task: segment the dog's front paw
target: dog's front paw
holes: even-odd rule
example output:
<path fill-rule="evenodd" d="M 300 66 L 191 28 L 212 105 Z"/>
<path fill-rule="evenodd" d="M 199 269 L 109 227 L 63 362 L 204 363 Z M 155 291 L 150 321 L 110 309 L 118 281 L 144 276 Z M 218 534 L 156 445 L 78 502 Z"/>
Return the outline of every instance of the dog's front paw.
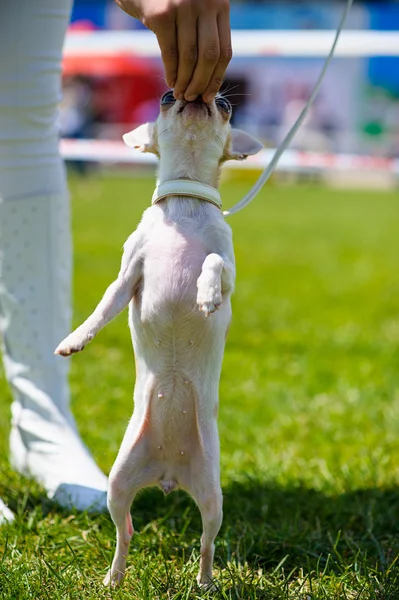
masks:
<path fill-rule="evenodd" d="M 215 295 L 214 299 L 210 300 L 202 301 L 197 301 L 200 311 L 202 311 L 205 315 L 207 317 L 211 314 L 215 312 L 220 307 L 221 303 L 221 297 Z"/>
<path fill-rule="evenodd" d="M 198 291 L 197 296 L 197 303 L 201 311 L 207 316 L 216 311 L 222 303 L 222 295 L 220 281 L 216 281 L 212 278 L 204 277 L 204 272 L 200 277 L 197 282 Z"/>
<path fill-rule="evenodd" d="M 54 352 L 54 354 L 60 355 L 65 357 L 78 352 L 82 351 L 87 344 L 94 336 L 89 334 L 84 334 L 84 332 L 78 328 L 63 340 L 57 347 Z"/>

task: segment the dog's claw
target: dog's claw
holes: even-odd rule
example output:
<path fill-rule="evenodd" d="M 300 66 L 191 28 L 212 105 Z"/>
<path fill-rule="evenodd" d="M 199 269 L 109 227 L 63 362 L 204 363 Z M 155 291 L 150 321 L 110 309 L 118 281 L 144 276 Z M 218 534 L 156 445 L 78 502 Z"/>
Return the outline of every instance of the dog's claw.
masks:
<path fill-rule="evenodd" d="M 65 348 L 61 347 L 57 347 L 55 351 L 54 352 L 55 355 L 59 355 L 65 357 L 67 357 L 84 349 L 85 346 L 81 346 L 80 348 L 69 347 Z"/>
<path fill-rule="evenodd" d="M 68 350 L 70 349 L 65 350 L 57 348 L 54 352 L 55 356 L 56 355 L 64 356 L 65 357 L 70 355 L 72 353 Z"/>
<path fill-rule="evenodd" d="M 207 317 L 218 310 L 221 304 L 222 303 L 210 302 L 205 302 L 199 305 L 199 310 L 203 312 L 205 315 L 205 317 Z"/>
<path fill-rule="evenodd" d="M 198 290 L 197 302 L 200 311 L 204 313 L 206 317 L 218 310 L 222 302 L 221 293 L 219 288 L 210 287 L 203 291 Z"/>

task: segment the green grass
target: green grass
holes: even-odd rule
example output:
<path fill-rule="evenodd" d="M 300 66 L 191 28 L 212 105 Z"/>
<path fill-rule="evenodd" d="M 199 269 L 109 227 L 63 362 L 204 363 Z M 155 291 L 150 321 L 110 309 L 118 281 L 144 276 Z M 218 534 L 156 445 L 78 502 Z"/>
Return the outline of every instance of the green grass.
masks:
<path fill-rule="evenodd" d="M 225 599 L 367 599 L 392 600 L 399 599 L 399 317 L 399 195 L 385 192 L 340 192 L 312 186 L 268 187 L 250 208 L 229 220 L 234 232 L 237 266 L 237 288 L 233 303 L 233 322 L 228 339 L 220 388 L 221 403 L 219 421 L 224 502 L 224 522 L 216 544 L 215 574 L 220 590 L 214 597 Z M 40 487 L 12 472 L 6 460 L 10 395 L 3 379 L 0 383 L 0 495 L 18 514 L 15 524 L 0 530 L 0 596 L 6 598 L 92 599 L 112 598 L 181 600 L 202 597 L 194 582 L 198 566 L 200 519 L 196 506 L 180 491 L 166 498 L 157 490 L 144 491 L 135 501 L 132 512 L 136 531 L 130 550 L 126 579 L 120 591 L 104 590 L 100 584 L 112 557 L 115 541 L 113 524 L 107 515 L 68 514 L 47 501 Z M 72 181 L 75 249 L 75 324 L 84 320 L 117 272 L 124 240 L 135 227 L 151 196 L 153 181 L 106 177 L 90 181 Z M 72 359 L 71 381 L 74 411 L 84 438 L 101 467 L 108 472 L 115 457 L 131 411 L 135 370 L 125 313 L 105 329 L 82 354 Z M 231 204 L 239 199 L 250 185 L 234 181 L 223 185 L 224 196 Z"/>

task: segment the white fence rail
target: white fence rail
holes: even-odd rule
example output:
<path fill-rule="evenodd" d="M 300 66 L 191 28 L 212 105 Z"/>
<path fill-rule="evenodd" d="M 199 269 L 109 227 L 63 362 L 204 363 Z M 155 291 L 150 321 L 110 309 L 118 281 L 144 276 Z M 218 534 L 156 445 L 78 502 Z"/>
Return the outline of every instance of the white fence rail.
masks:
<path fill-rule="evenodd" d="M 302 172 L 313 172 L 338 171 L 347 173 L 360 171 L 382 173 L 399 176 L 399 159 L 389 158 L 382 158 L 364 155 L 315 153 L 292 150 L 287 150 L 282 157 L 277 168 L 279 171 Z M 85 139 L 80 140 L 68 139 L 62 139 L 60 145 L 62 156 L 67 160 L 81 160 L 111 164 L 157 165 L 157 158 L 150 154 L 143 154 L 126 146 L 123 142 Z M 245 161 L 231 161 L 226 163 L 224 169 L 260 170 L 264 168 L 270 161 L 274 153 L 274 149 L 265 149 L 255 156 L 250 157 Z"/>
<path fill-rule="evenodd" d="M 236 30 L 231 33 L 234 57 L 274 56 L 287 57 L 323 57 L 328 54 L 336 31 L 327 31 L 305 30 L 298 31 L 278 30 Z M 156 38 L 150 31 L 113 31 L 71 32 L 67 34 L 64 52 L 67 57 L 71 56 L 82 55 L 86 56 L 132 54 L 143 57 L 159 57 L 160 53 Z M 399 56 L 399 32 L 388 31 L 348 30 L 342 33 L 335 53 L 336 57 L 346 58 L 351 57 Z"/>

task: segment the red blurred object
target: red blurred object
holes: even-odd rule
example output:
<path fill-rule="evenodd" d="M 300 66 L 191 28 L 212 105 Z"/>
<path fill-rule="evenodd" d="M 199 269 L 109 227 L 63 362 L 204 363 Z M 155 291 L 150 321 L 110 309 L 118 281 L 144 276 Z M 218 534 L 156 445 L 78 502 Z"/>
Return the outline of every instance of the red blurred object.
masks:
<path fill-rule="evenodd" d="M 96 27 L 92 21 L 81 19 L 83 20 L 78 20 L 71 23 L 70 24 L 68 28 L 68 32 L 85 32 L 92 31 L 96 30 Z"/>
<path fill-rule="evenodd" d="M 125 54 L 116 55 L 98 54 L 94 57 L 89 55 L 74 54 L 74 55 L 65 56 L 63 62 L 63 72 L 64 76 L 83 76 L 87 77 L 131 75 L 149 75 L 154 69 L 154 62 L 143 58 Z"/>
<path fill-rule="evenodd" d="M 159 99 L 165 89 L 165 85 L 157 73 L 151 71 L 144 74 L 124 75 L 110 76 L 92 80 L 93 98 L 93 102 L 98 113 L 105 115 L 106 122 L 113 123 L 121 123 L 134 124 L 142 121 L 141 119 L 137 120 L 135 116 L 139 111 L 140 106 Z"/>
<path fill-rule="evenodd" d="M 163 78 L 163 70 L 160 60 L 144 58 L 125 53 L 114 55 L 101 55 L 91 56 L 83 53 L 65 56 L 63 63 L 63 75 L 65 81 L 70 81 L 76 78 L 84 78 L 91 88 L 94 113 L 100 116 L 103 123 L 135 123 L 137 118 L 144 112 L 140 107 L 150 106 L 152 101 L 156 103 L 166 88 Z"/>

